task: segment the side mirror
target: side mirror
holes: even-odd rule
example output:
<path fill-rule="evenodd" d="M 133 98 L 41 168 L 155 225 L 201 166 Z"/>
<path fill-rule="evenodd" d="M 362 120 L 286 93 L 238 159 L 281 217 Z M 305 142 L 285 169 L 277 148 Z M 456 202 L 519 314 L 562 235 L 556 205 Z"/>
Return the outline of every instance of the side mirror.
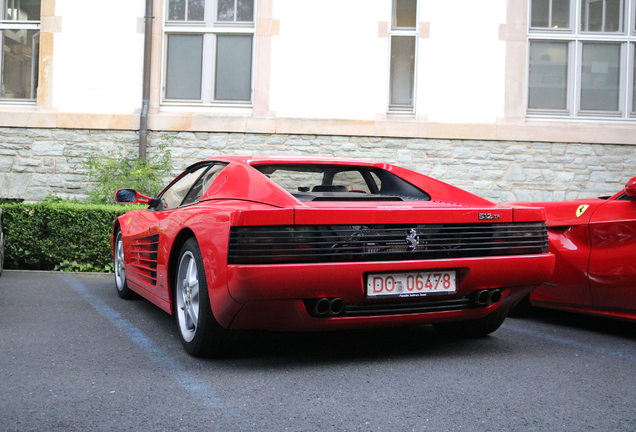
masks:
<path fill-rule="evenodd" d="M 115 201 L 118 203 L 135 203 L 150 204 L 151 198 L 147 196 L 140 194 L 136 190 L 132 189 L 118 189 L 115 194 Z"/>
<path fill-rule="evenodd" d="M 626 184 L 625 188 L 625 192 L 628 196 L 632 197 L 636 197 L 636 177 L 632 177 Z"/>

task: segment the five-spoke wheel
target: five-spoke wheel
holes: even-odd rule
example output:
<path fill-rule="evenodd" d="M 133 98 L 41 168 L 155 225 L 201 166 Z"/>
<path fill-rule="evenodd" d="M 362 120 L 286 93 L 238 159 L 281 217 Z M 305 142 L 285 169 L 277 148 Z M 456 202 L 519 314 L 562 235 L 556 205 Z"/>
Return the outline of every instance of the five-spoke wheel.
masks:
<path fill-rule="evenodd" d="M 191 342 L 195 336 L 199 324 L 200 304 L 200 293 L 199 270 L 193 252 L 189 250 L 184 250 L 180 259 L 176 285 L 176 311 L 179 328 L 184 341 Z"/>

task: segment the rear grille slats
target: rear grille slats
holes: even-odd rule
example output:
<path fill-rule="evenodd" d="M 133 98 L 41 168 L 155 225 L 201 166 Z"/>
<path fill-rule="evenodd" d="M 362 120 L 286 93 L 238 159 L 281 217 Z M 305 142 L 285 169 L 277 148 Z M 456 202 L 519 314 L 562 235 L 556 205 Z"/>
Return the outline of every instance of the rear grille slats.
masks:
<path fill-rule="evenodd" d="M 129 273 L 143 279 L 152 285 L 156 285 L 157 279 L 157 266 L 159 235 L 154 235 L 141 237 L 132 240 L 129 260 L 129 264 L 133 267 L 129 271 Z"/>
<path fill-rule="evenodd" d="M 547 228 L 544 222 L 526 222 L 520 223 L 385 225 L 358 225 L 354 226 L 332 225 L 232 227 L 229 248 L 229 264 L 245 264 L 313 262 L 356 262 L 386 260 L 406 260 L 496 256 L 545 253 L 547 249 Z"/>

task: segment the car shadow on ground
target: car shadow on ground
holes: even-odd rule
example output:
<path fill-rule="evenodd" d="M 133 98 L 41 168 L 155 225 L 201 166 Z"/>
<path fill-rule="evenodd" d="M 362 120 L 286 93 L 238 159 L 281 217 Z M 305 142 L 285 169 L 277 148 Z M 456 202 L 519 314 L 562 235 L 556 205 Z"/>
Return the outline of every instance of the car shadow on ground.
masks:
<path fill-rule="evenodd" d="M 636 322 L 627 321 L 604 317 L 570 312 L 557 310 L 533 307 L 521 316 L 517 318 L 507 318 L 515 320 L 531 320 L 535 322 L 557 326 L 580 329 L 597 333 L 610 335 L 636 341 Z"/>
<path fill-rule="evenodd" d="M 478 352 L 492 352 L 500 349 L 508 343 L 496 334 L 478 339 L 460 339 L 445 337 L 438 333 L 430 326 L 414 326 L 401 328 L 388 328 L 311 333 L 260 332 L 243 332 L 235 350 L 228 356 L 209 360 L 216 361 L 227 359 L 239 360 L 238 363 L 251 368 L 260 366 L 273 367 L 285 367 L 291 364 L 304 365 L 331 363 L 368 362 L 427 357 L 428 359 L 473 356 Z"/>
<path fill-rule="evenodd" d="M 357 361 L 373 361 L 378 359 L 417 358 L 424 356 L 431 358 L 442 358 L 472 356 L 479 352 L 490 353 L 503 350 L 508 351 L 523 350 L 522 346 L 496 332 L 486 337 L 470 339 L 453 338 L 440 334 L 430 325 L 396 327 L 341 331 L 315 332 L 236 331 L 232 349 L 226 354 L 202 360 L 212 362 L 223 362 L 231 360 L 233 364 L 242 364 L 249 368 L 260 364 L 274 367 L 278 363 L 283 367 L 290 364 L 303 364 Z M 130 304 L 139 311 L 136 315 L 144 321 L 149 321 L 161 328 L 161 334 L 166 335 L 164 348 L 170 351 L 182 349 L 174 317 L 167 314 L 144 299 L 139 299 Z"/>

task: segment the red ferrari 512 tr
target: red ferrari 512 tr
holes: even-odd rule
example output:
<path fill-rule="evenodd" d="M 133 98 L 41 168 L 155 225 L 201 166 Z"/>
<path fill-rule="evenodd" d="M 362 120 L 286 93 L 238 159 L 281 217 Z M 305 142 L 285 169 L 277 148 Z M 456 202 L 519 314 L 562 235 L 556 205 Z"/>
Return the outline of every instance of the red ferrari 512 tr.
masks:
<path fill-rule="evenodd" d="M 514 203 L 518 205 L 531 205 L 546 208 L 550 248 L 556 258 L 555 271 L 548 284 L 540 286 L 521 302 L 515 312 L 522 312 L 529 305 L 636 321 L 636 176 L 628 181 L 624 189 L 610 197 L 571 200 L 560 202 Z"/>
<path fill-rule="evenodd" d="M 185 351 L 196 356 L 221 354 L 239 329 L 261 329 L 283 331 L 312 331 L 431 324 L 444 333 L 463 336 L 483 336 L 498 329 L 510 308 L 533 289 L 550 278 L 555 258 L 549 251 L 544 209 L 497 205 L 457 188 L 409 170 L 384 163 L 330 158 L 249 157 L 223 157 L 197 162 L 170 183 L 156 198 L 146 197 L 129 188 L 116 191 L 116 201 L 149 204 L 147 209 L 131 211 L 115 220 L 112 241 L 117 291 L 123 299 L 138 294 L 175 316 Z"/>

